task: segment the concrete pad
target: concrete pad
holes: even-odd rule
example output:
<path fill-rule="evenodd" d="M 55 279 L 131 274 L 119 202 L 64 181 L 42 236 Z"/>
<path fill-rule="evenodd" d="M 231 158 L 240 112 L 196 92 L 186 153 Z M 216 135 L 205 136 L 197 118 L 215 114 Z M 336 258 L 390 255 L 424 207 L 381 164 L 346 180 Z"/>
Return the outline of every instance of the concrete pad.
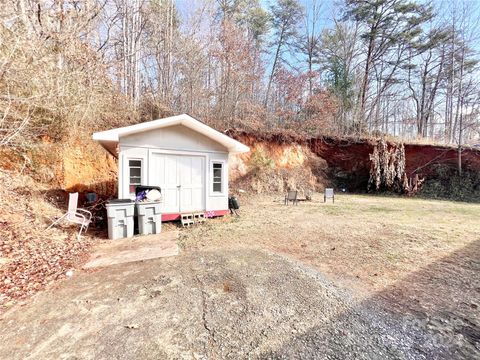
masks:
<path fill-rule="evenodd" d="M 160 234 L 149 235 L 145 236 L 138 236 L 131 238 L 115 240 L 110 240 L 95 247 L 94 253 L 89 261 L 84 267 L 85 269 L 110 266 L 111 265 L 133 262 L 138 261 L 178 255 L 179 251 L 177 241 L 179 231 L 167 231 Z"/>

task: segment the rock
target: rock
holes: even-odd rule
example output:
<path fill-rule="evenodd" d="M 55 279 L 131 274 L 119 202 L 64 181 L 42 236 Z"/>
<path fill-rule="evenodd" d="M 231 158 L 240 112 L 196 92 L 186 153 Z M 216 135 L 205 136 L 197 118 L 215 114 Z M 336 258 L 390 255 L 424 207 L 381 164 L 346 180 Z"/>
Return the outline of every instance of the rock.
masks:
<path fill-rule="evenodd" d="M 71 270 L 67 271 L 65 275 L 68 277 L 72 277 L 73 276 L 73 272 L 74 271 Z"/>
<path fill-rule="evenodd" d="M 12 261 L 12 259 L 6 258 L 2 258 L 4 257 L 0 258 L 0 265 L 10 263 L 8 262 Z"/>
<path fill-rule="evenodd" d="M 123 327 L 130 329 L 139 329 L 139 326 L 136 324 L 132 324 L 130 325 L 126 325 Z"/>

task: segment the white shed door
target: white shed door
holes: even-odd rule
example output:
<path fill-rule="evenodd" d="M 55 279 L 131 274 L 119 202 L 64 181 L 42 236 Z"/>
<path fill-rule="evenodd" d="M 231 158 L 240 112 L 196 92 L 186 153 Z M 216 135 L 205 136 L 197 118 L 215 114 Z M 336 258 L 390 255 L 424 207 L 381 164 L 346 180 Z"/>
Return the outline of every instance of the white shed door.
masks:
<path fill-rule="evenodd" d="M 205 210 L 204 203 L 205 182 L 204 179 L 204 157 L 200 156 L 172 155 L 153 153 L 151 160 L 150 184 L 156 186 L 160 186 L 163 197 L 163 212 L 168 213 L 187 212 L 201 210 Z"/>

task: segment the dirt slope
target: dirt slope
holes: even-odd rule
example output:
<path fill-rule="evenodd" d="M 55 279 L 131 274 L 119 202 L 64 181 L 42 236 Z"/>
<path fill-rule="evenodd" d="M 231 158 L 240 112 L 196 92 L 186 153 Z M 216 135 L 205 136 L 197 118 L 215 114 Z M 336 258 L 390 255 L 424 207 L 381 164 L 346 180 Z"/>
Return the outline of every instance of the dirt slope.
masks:
<path fill-rule="evenodd" d="M 250 146 L 252 150 L 250 154 L 241 156 L 243 163 L 247 163 L 260 149 L 268 149 L 267 153 L 277 168 L 290 167 L 294 164 L 305 166 L 312 164 L 312 159 L 317 159 L 327 165 L 320 168 L 324 184 L 335 179 L 338 184 L 343 183 L 351 190 L 365 190 L 368 182 L 370 165 L 369 154 L 371 154 L 375 145 L 375 140 L 367 139 L 339 138 L 328 137 L 312 138 L 308 139 L 293 135 L 271 134 L 252 134 L 241 132 L 229 131 L 230 135 Z M 434 165 L 442 164 L 453 168 L 457 167 L 458 156 L 456 148 L 447 146 L 424 144 L 412 144 L 406 143 L 405 146 L 407 175 L 411 176 L 417 173 L 421 176 L 432 176 Z M 468 148 L 462 151 L 462 165 L 465 170 L 480 172 L 480 149 Z M 312 173 L 317 174 L 317 170 L 312 167 Z M 299 148 L 303 156 L 299 156 Z M 243 175 L 245 172 L 236 172 Z"/>
<path fill-rule="evenodd" d="M 54 220 L 65 213 L 67 201 L 67 192 L 81 191 L 79 207 L 83 204 L 83 192 L 94 191 L 101 195 L 110 196 L 116 194 L 116 165 L 114 159 L 101 148 L 89 140 L 75 140 L 65 144 L 56 144 L 45 141 L 22 152 L 3 149 L 0 154 L 0 313 L 3 306 L 9 306 L 32 295 L 54 281 L 65 276 L 68 271 L 74 269 L 86 260 L 92 240 L 88 235 L 78 239 L 76 235 L 78 230 L 77 226 L 46 229 Z"/>
<path fill-rule="evenodd" d="M 267 140 L 250 135 L 244 135 L 238 139 L 249 147 L 251 152 L 231 156 L 229 162 L 231 187 L 233 191 L 240 188 L 247 189 L 260 193 L 284 192 L 288 189 L 296 189 L 301 191 L 301 196 L 310 191 L 322 191 L 325 185 L 329 183 L 324 171 L 327 167 L 327 163 L 321 158 L 312 153 L 308 145 L 298 142 L 282 142 L 277 139 Z"/>

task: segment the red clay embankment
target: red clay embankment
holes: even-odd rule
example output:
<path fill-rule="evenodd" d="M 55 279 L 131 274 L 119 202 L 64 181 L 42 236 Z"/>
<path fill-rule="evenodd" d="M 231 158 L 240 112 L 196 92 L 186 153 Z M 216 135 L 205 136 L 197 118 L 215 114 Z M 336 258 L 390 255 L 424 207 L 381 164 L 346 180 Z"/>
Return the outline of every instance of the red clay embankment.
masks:
<path fill-rule="evenodd" d="M 322 169 L 323 182 L 327 181 L 339 180 L 352 190 L 365 190 L 368 181 L 370 165 L 369 154 L 371 154 L 376 143 L 376 139 L 340 138 L 327 136 L 307 139 L 297 136 L 272 133 L 264 134 L 254 134 L 243 132 L 230 131 L 228 134 L 251 147 L 251 153 L 241 156 L 243 173 L 248 173 L 250 159 L 254 159 L 260 150 L 264 152 L 268 158 L 272 159 L 277 168 L 289 167 L 292 163 L 302 166 L 309 166 L 312 162 L 314 156 L 325 162 L 327 166 Z M 453 168 L 457 168 L 458 158 L 457 149 L 451 146 L 426 144 L 404 143 L 405 147 L 407 176 L 411 176 L 417 173 L 421 176 L 431 176 L 435 165 L 441 164 Z M 470 148 L 463 148 L 462 153 L 462 169 L 480 173 L 480 149 Z M 308 154 L 308 156 L 297 156 L 300 148 L 302 154 Z"/>

